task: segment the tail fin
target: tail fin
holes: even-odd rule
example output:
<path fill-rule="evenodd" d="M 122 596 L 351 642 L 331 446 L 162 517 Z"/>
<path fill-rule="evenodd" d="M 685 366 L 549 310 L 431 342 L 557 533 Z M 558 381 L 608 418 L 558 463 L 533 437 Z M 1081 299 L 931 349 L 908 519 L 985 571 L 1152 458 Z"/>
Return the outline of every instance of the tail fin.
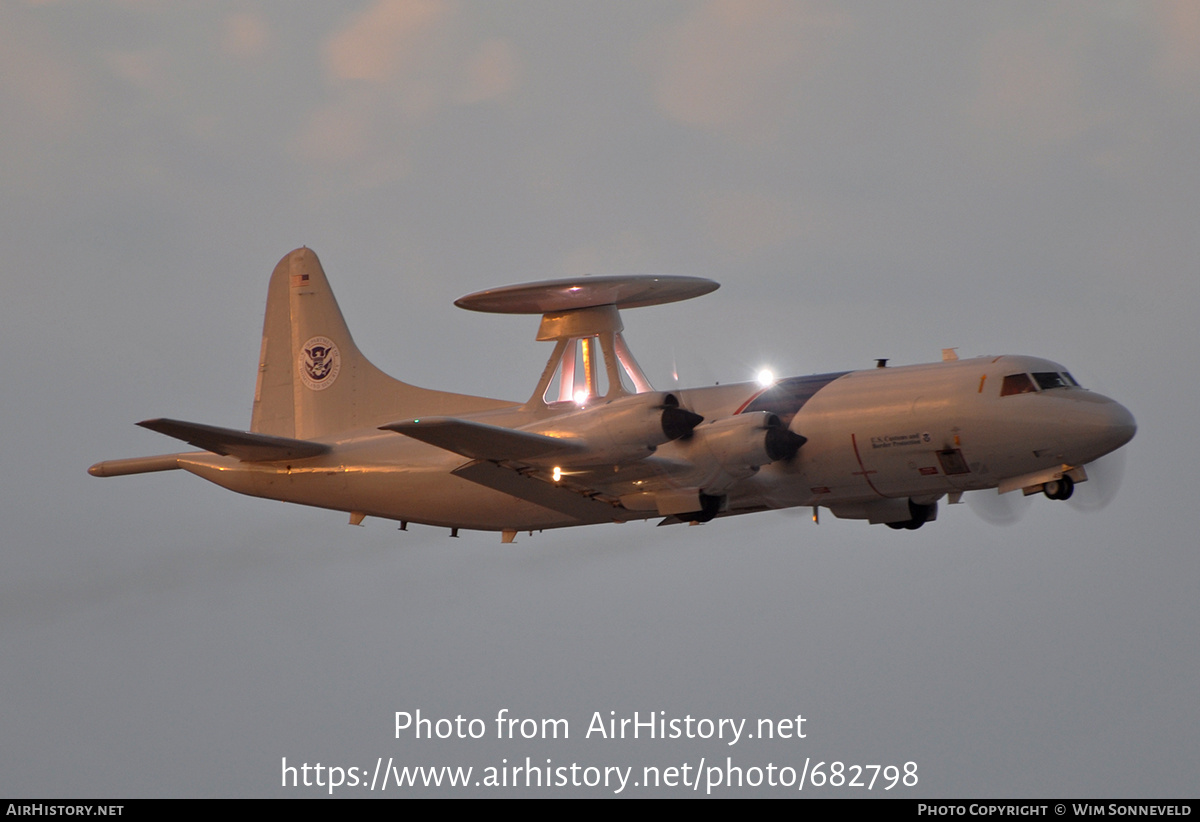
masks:
<path fill-rule="evenodd" d="M 360 427 L 373 427 L 402 418 L 430 414 L 458 414 L 504 406 L 512 403 L 419 388 L 394 379 L 375 367 L 361 354 L 352 339 L 316 254 L 305 247 L 288 253 L 277 265 L 270 280 L 251 426 L 252 432 L 287 438 L 310 439 Z"/>

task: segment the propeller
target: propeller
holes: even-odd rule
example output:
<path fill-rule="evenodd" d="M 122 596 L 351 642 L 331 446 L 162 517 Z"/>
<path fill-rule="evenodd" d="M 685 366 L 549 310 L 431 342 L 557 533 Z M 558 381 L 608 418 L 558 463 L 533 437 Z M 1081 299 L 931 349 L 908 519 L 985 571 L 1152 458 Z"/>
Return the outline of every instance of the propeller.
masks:
<path fill-rule="evenodd" d="M 1119 490 L 1124 473 L 1126 462 L 1126 449 L 1119 449 L 1086 465 L 1085 469 L 1088 476 L 1088 482 L 1076 484 L 1073 494 L 1068 501 L 1071 506 L 1081 511 L 1098 511 L 1108 505 L 1116 496 Z"/>
<path fill-rule="evenodd" d="M 985 521 L 995 525 L 1013 525 L 1022 518 L 1032 503 L 1031 498 L 1025 496 L 1019 491 L 1014 491 L 1001 495 L 993 488 L 966 493 L 965 498 L 967 504 L 975 514 Z"/>
<path fill-rule="evenodd" d="M 667 394 L 670 402 L 661 406 L 661 428 L 669 440 L 685 439 L 690 438 L 696 426 L 703 422 L 704 417 L 679 406 L 678 401 L 673 395 Z"/>
<path fill-rule="evenodd" d="M 1067 503 L 1079 511 L 1090 512 L 1101 510 L 1114 499 L 1119 489 L 1124 471 L 1126 459 L 1124 449 L 1119 449 L 1086 465 L 1087 481 L 1075 484 Z M 981 518 L 990 523 L 1000 525 L 1009 525 L 1018 522 L 1039 494 L 1027 497 L 1017 490 L 1001 495 L 990 489 L 967 493 L 966 500 L 970 508 Z"/>
<path fill-rule="evenodd" d="M 1075 485 L 1074 492 L 1068 501 L 1073 508 L 1082 511 L 1097 511 L 1107 506 L 1115 497 L 1119 490 L 1125 470 L 1127 449 L 1123 447 L 1085 465 L 1089 481 Z M 1106 386 L 1092 375 L 1085 375 L 1090 383 L 1094 384 L 1098 392 L 1110 397 Z"/>

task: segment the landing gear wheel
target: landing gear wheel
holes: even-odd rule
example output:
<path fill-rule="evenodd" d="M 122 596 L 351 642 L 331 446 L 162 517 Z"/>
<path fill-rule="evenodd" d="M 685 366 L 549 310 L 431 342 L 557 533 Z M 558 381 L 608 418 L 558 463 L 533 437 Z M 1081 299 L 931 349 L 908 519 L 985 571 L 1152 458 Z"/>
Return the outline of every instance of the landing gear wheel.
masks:
<path fill-rule="evenodd" d="M 937 508 L 936 502 L 925 505 L 919 504 L 909 500 L 909 510 L 912 515 L 911 519 L 903 521 L 885 523 L 891 528 L 897 530 L 917 530 L 927 522 L 936 518 Z"/>
<path fill-rule="evenodd" d="M 890 522 L 886 523 L 887 526 L 895 530 L 917 530 L 925 524 L 925 520 L 911 519 L 911 520 L 896 522 Z"/>
<path fill-rule="evenodd" d="M 1074 481 L 1068 476 L 1064 475 L 1061 479 L 1050 481 L 1044 484 L 1043 492 L 1047 498 L 1054 500 L 1067 500 L 1072 496 L 1074 488 Z"/>
<path fill-rule="evenodd" d="M 706 523 L 712 520 L 719 512 L 724 498 L 722 496 L 700 493 L 701 510 L 693 513 L 679 515 L 679 519 L 686 522 L 702 523 Z"/>

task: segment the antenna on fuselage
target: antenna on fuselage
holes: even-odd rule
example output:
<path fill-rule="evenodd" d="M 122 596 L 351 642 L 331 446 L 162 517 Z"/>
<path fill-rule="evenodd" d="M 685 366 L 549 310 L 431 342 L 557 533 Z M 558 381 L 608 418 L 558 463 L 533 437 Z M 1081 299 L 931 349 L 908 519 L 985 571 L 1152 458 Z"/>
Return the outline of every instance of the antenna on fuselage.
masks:
<path fill-rule="evenodd" d="M 718 289 L 719 284 L 706 278 L 657 275 L 592 277 L 529 283 L 476 292 L 454 302 L 460 308 L 491 313 L 542 314 L 537 340 L 557 343 L 527 406 L 569 401 L 581 406 L 596 398 L 610 399 L 627 394 L 648 392 L 653 390 L 624 339 L 619 309 L 662 304 L 698 297 Z M 608 384 L 601 395 L 601 362 Z M 557 377 L 558 392 L 550 391 Z M 625 385 L 626 378 L 631 385 L 632 393 Z"/>

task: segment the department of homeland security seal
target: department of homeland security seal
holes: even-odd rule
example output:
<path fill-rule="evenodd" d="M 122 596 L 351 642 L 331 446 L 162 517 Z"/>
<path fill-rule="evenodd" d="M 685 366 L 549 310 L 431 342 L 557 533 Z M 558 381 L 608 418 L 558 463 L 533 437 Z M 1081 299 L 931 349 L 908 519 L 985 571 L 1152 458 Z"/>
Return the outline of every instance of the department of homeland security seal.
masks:
<path fill-rule="evenodd" d="M 340 369 L 340 353 L 333 341 L 323 336 L 314 336 L 303 344 L 298 363 L 300 376 L 305 385 L 311 390 L 318 391 L 329 387 L 335 381 Z"/>

